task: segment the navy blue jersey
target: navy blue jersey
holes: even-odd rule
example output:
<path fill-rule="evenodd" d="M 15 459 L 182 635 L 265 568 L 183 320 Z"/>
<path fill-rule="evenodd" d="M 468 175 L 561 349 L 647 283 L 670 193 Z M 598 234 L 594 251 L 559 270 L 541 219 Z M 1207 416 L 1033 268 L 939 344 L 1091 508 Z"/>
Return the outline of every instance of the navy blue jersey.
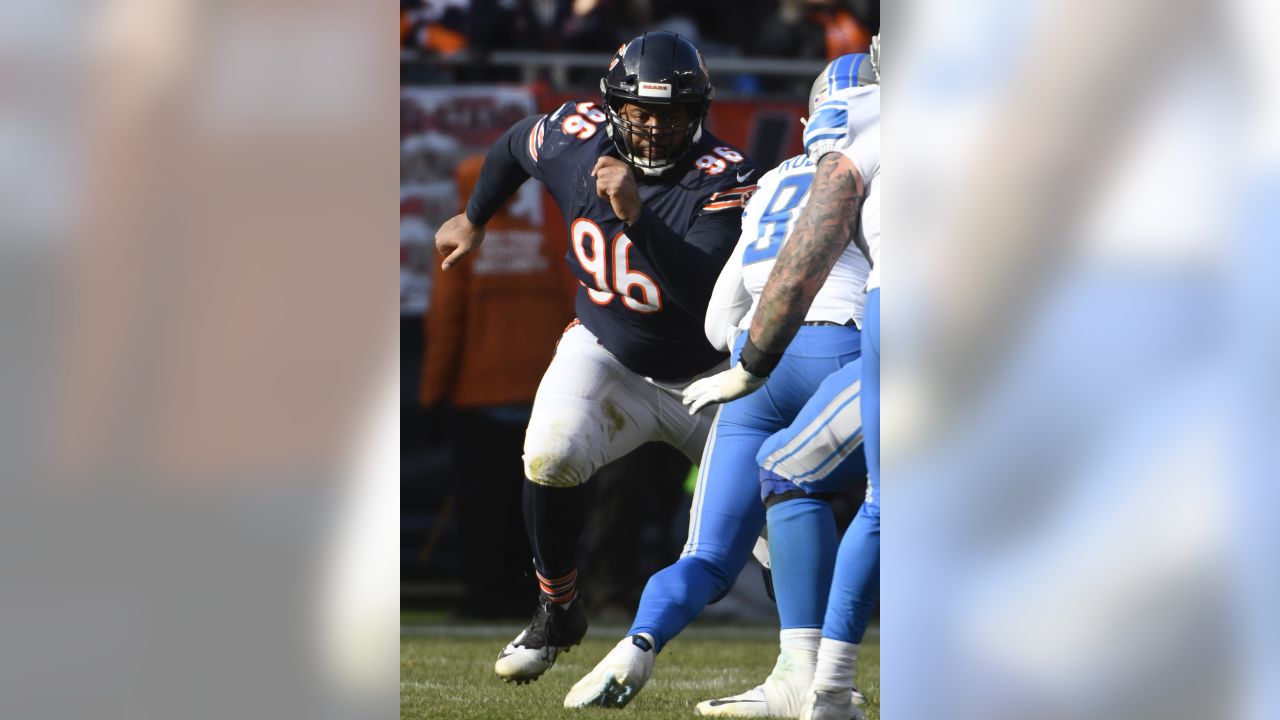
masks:
<path fill-rule="evenodd" d="M 565 257 L 580 283 L 575 306 L 579 319 L 624 366 L 643 376 L 669 381 L 686 379 L 710 369 L 726 357 L 708 343 L 703 332 L 703 320 L 714 283 L 738 239 L 743 205 L 754 189 L 759 170 L 740 151 L 705 131 L 678 166 L 655 178 L 634 173 L 644 210 L 629 228 L 614 213 L 609 201 L 597 197 L 591 170 L 602 155 L 618 155 L 607 133 L 607 116 L 592 102 L 567 102 L 551 114 L 525 119 L 512 128 L 489 154 L 486 163 L 516 161 L 524 173 L 543 182 L 556 201 L 570 229 L 570 248 Z M 492 201 L 478 202 L 483 178 L 467 210 L 474 223 L 485 221 Z M 514 177 L 502 183 L 513 190 L 523 178 Z"/>

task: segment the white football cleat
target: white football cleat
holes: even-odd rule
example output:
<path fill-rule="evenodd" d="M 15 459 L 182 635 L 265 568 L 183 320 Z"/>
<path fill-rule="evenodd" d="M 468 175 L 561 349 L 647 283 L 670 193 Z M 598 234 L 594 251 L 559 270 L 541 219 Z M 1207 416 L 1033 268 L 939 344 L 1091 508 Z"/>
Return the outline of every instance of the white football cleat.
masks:
<path fill-rule="evenodd" d="M 652 673 L 655 661 L 655 655 L 652 644 L 645 635 L 633 635 L 623 639 L 598 663 L 596 667 L 573 686 L 564 700 L 564 708 L 581 708 L 590 706 L 621 708 L 630 702 L 646 684 Z"/>
<path fill-rule="evenodd" d="M 801 705 L 812 681 L 813 668 L 801 663 L 793 662 L 787 653 L 783 652 L 779 656 L 774 668 L 765 682 L 739 695 L 700 702 L 694 710 L 698 715 L 716 717 L 798 717 Z"/>
<path fill-rule="evenodd" d="M 543 595 L 538 608 L 529 626 L 504 648 L 495 664 L 495 672 L 503 681 L 524 684 L 537 679 L 552 666 L 560 653 L 567 653 L 571 647 L 580 643 L 587 629 L 587 620 L 581 596 L 566 607 L 553 603 Z"/>
<path fill-rule="evenodd" d="M 828 692 L 824 691 L 811 691 L 807 693 L 799 715 L 800 720 L 864 720 L 864 716 L 861 710 L 854 702 L 854 695 L 859 693 L 855 692 L 845 691 Z"/>

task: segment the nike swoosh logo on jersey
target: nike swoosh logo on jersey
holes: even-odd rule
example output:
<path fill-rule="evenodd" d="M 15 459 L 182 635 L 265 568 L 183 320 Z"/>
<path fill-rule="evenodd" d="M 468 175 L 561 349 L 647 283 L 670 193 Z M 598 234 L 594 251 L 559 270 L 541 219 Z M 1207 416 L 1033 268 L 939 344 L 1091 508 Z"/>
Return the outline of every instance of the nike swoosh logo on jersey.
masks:
<path fill-rule="evenodd" d="M 724 700 L 717 699 L 710 701 L 709 705 L 713 707 L 717 707 L 722 705 L 726 705 L 747 702 L 766 702 L 765 700 L 755 699 L 746 699 Z"/>
<path fill-rule="evenodd" d="M 736 178 L 738 182 L 742 182 L 748 178 L 752 173 L 753 171 L 749 170 L 743 174 L 736 174 Z"/>

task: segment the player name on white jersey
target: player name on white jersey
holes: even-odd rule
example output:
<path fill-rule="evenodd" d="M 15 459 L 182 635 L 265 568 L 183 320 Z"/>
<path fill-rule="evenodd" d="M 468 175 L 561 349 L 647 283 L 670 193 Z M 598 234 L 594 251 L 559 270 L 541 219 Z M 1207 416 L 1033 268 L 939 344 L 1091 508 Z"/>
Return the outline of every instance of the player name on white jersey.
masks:
<path fill-rule="evenodd" d="M 780 249 L 789 239 L 803 208 L 807 202 L 816 166 L 804 154 L 788 159 L 763 177 L 743 216 L 742 238 L 736 251 L 741 253 L 743 286 L 752 298 L 751 310 L 740 321 L 739 328 L 747 329 Z M 843 323 L 861 317 L 865 287 L 870 267 L 856 243 L 851 243 L 842 254 L 815 298 L 806 316 L 806 321 Z"/>

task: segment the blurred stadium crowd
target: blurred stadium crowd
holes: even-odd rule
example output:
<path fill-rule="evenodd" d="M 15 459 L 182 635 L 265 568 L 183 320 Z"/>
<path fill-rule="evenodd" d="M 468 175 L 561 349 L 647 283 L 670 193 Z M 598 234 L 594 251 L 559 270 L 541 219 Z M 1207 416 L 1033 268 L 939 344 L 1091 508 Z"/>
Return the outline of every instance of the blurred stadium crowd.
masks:
<path fill-rule="evenodd" d="M 408 0 L 401 0 L 400 47 L 441 56 L 467 55 L 480 59 L 490 50 L 612 51 L 624 40 L 645 31 L 662 30 L 678 33 L 693 42 L 705 55 L 826 59 L 866 49 L 870 36 L 849 11 L 833 0 L 711 0 L 693 3 L 668 0 Z"/>

